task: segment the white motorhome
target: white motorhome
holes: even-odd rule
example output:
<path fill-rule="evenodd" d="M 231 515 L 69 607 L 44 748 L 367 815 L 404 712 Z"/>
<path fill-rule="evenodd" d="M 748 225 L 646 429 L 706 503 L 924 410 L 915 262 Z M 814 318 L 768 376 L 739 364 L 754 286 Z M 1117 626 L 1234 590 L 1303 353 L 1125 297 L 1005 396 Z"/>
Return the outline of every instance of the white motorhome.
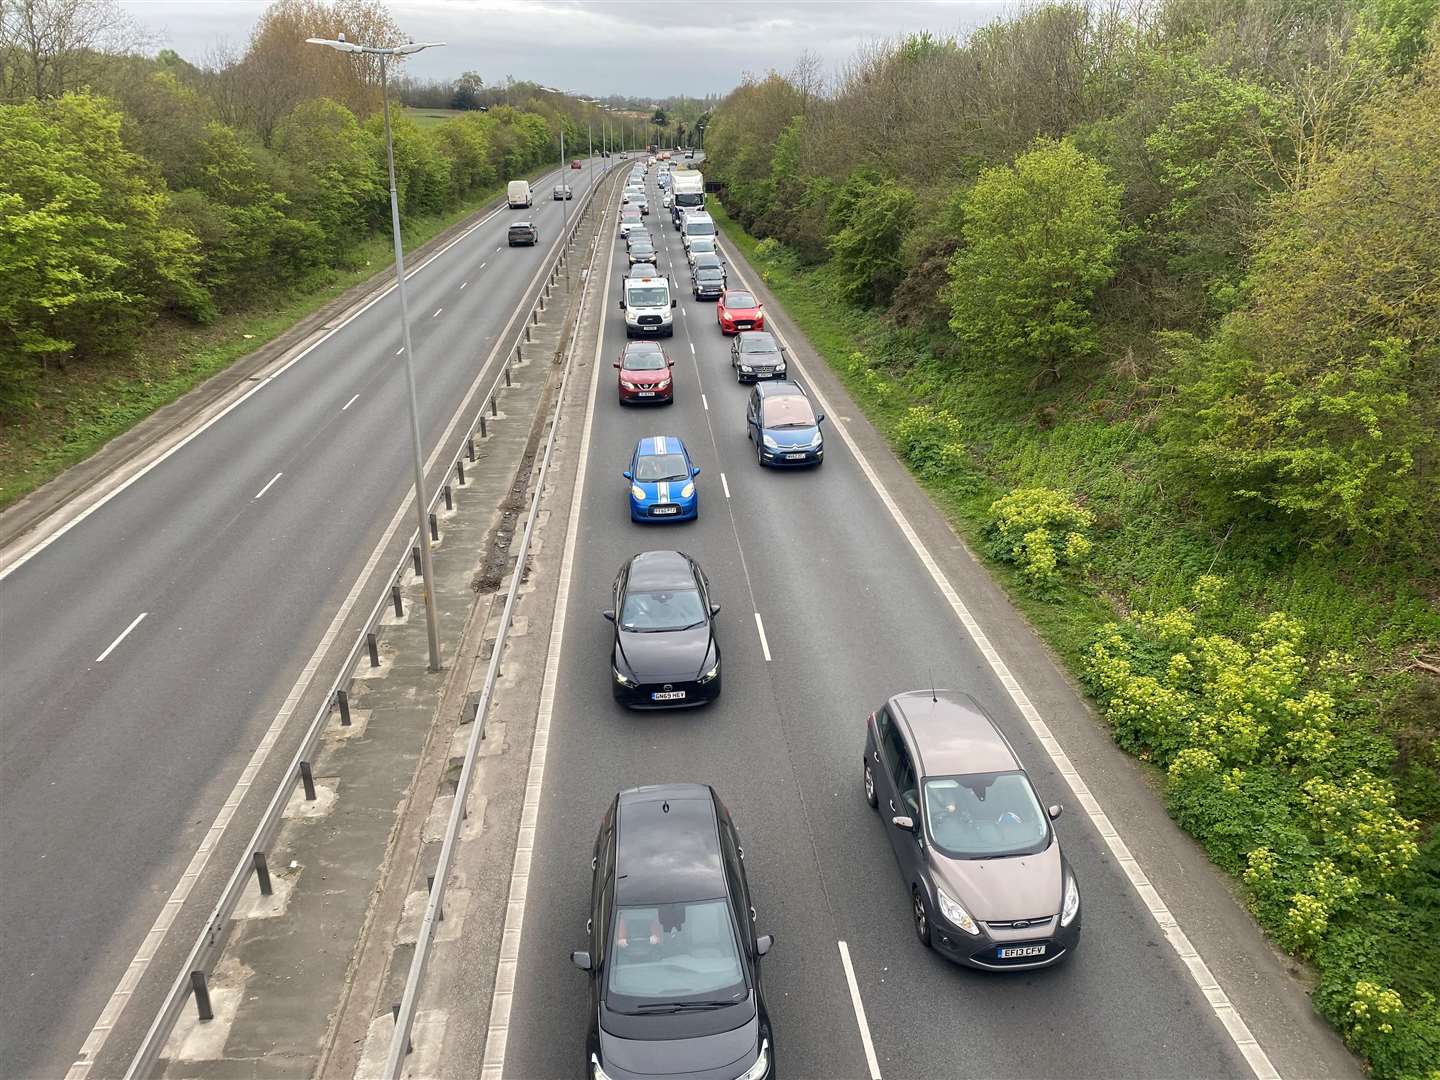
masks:
<path fill-rule="evenodd" d="M 507 190 L 507 200 L 509 208 L 528 208 L 532 206 L 532 193 L 530 183 L 526 180 L 513 180 L 508 183 Z"/>
<path fill-rule="evenodd" d="M 665 277 L 649 276 L 625 279 L 620 305 L 625 311 L 626 338 L 653 336 L 673 336 L 673 312 L 677 302 L 671 295 L 668 281 Z"/>

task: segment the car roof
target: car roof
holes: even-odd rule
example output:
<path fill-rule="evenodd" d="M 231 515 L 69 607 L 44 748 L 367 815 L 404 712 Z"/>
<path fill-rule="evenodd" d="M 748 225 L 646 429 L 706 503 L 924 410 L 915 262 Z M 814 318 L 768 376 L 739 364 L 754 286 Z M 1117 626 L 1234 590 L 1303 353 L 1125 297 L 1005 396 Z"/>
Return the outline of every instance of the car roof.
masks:
<path fill-rule="evenodd" d="M 511 222 L 510 228 L 533 228 L 534 226 L 533 222 L 528 220 Z"/>
<path fill-rule="evenodd" d="M 661 435 L 642 438 L 637 442 L 636 455 L 643 457 L 670 454 L 682 454 L 688 457 L 688 453 L 682 440 L 676 436 Z"/>
<path fill-rule="evenodd" d="M 761 397 L 792 396 L 792 395 L 807 396 L 806 392 L 800 384 L 789 380 L 778 380 L 766 382 L 757 383 L 755 389 Z"/>
<path fill-rule="evenodd" d="M 663 353 L 663 348 L 658 341 L 642 339 L 640 340 L 630 340 L 625 343 L 622 351 L 626 354 L 633 352 Z"/>
<path fill-rule="evenodd" d="M 759 344 L 763 341 L 767 341 L 773 344 L 778 351 L 780 346 L 778 341 L 770 331 L 746 330 L 737 334 L 738 343 L 742 349 L 749 343 Z"/>
<path fill-rule="evenodd" d="M 711 788 L 698 784 L 670 784 L 629 789 L 618 796 L 615 900 L 621 906 L 700 901 L 726 897 L 728 893 L 721 857 L 716 812 Z"/>
<path fill-rule="evenodd" d="M 652 275 L 643 277 L 627 279 L 627 284 L 639 284 L 668 285 L 667 279 L 657 276 Z"/>
<path fill-rule="evenodd" d="M 668 589 L 675 590 L 692 588 L 696 585 L 690 559 L 683 553 L 676 551 L 648 551 L 637 554 L 630 562 L 629 586 L 645 589 Z"/>
<path fill-rule="evenodd" d="M 944 689 L 906 692 L 890 698 L 892 714 L 904 724 L 919 757 L 918 770 L 923 776 L 1009 771 L 1021 767 L 1008 742 L 974 698 L 964 692 Z"/>

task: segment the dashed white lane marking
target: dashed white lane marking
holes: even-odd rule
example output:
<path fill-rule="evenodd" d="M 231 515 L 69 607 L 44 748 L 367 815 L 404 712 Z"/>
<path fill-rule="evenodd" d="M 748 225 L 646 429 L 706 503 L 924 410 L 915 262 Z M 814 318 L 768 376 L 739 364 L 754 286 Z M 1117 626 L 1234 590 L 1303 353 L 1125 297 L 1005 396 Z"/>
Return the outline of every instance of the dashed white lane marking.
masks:
<path fill-rule="evenodd" d="M 278 472 L 271 479 L 252 499 L 257 500 L 264 496 L 273 485 L 283 476 L 283 472 Z"/>
<path fill-rule="evenodd" d="M 696 354 L 696 350 L 693 341 L 689 343 L 690 351 L 692 352 L 692 356 Z"/>
<path fill-rule="evenodd" d="M 702 392 L 702 406 L 705 411 L 709 411 L 708 400 Z"/>
<path fill-rule="evenodd" d="M 461 291 L 462 290 L 468 286 L 468 281 L 463 281 L 460 287 Z"/>
<path fill-rule="evenodd" d="M 397 356 L 402 355 L 404 351 L 404 347 L 400 347 L 402 348 L 397 349 L 395 355 Z"/>
<path fill-rule="evenodd" d="M 687 317 L 688 317 L 688 310 L 684 308 L 681 308 L 682 312 L 682 316 Z"/>
<path fill-rule="evenodd" d="M 765 661 L 770 662 L 772 658 L 768 644 L 768 642 L 760 613 L 757 610 L 754 615 Z"/>
<path fill-rule="evenodd" d="M 357 393 L 343 406 L 341 411 L 346 411 L 358 398 L 360 394 Z"/>
<path fill-rule="evenodd" d="M 437 310 L 432 314 L 432 318 L 438 317 L 443 311 L 443 307 L 439 308 Z"/>
<path fill-rule="evenodd" d="M 1070 789 L 1111 852 L 1134 891 L 1188 971 L 1214 1013 L 1258 1080 L 1280 1080 L 1279 1072 L 1155 888 L 1074 765 L 1026 693 L 889 492 L 847 428 L 839 425 L 835 428 L 869 482 L 935 584 Z M 771 330 L 790 353 L 822 412 L 834 413 L 783 334 L 776 327 Z M 737 276 L 748 291 L 754 291 L 744 274 L 736 267 Z"/>
<path fill-rule="evenodd" d="M 142 612 L 122 631 L 96 659 L 96 663 L 103 662 L 137 625 L 147 616 L 148 612 Z"/>
<path fill-rule="evenodd" d="M 500 252 L 502 249 L 502 247 L 497 245 L 496 252 Z"/>
<path fill-rule="evenodd" d="M 482 262 L 480 265 L 479 269 L 481 270 L 485 269 L 488 264 L 487 262 Z"/>
<path fill-rule="evenodd" d="M 871 1080 L 882 1080 L 865 1012 L 850 957 L 847 943 L 842 940 L 837 942 L 859 1030 Z"/>
<path fill-rule="evenodd" d="M 726 498 L 729 499 L 731 498 L 730 490 L 728 486 L 728 482 L 724 473 L 721 473 L 721 478 L 722 486 Z"/>

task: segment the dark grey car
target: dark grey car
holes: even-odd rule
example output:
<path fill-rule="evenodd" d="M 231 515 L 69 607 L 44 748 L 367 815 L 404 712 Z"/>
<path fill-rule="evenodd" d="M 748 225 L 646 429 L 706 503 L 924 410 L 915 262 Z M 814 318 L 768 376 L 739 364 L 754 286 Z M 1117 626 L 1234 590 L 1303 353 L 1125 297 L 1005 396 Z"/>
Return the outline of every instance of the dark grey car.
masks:
<path fill-rule="evenodd" d="M 535 246 L 538 242 L 538 229 L 533 222 L 525 221 L 513 222 L 509 227 L 507 235 L 508 246 Z"/>
<path fill-rule="evenodd" d="M 893 697 L 867 719 L 863 767 L 864 792 L 870 805 L 879 811 L 909 896 L 913 926 L 920 941 L 956 963 L 989 970 L 1031 969 L 1057 963 L 1075 951 L 1080 931 L 1080 898 L 1077 883 L 1051 824 L 1062 812 L 1058 804 L 1044 810 L 1012 746 L 972 697 L 955 690 L 907 692 Z"/>
<path fill-rule="evenodd" d="M 731 362 L 739 383 L 753 383 L 760 379 L 787 378 L 787 365 L 783 350 L 773 335 L 766 331 L 739 331 L 731 341 Z"/>
<path fill-rule="evenodd" d="M 718 299 L 724 291 L 726 284 L 726 278 L 723 268 L 716 266 L 710 266 L 695 270 L 692 275 L 692 289 L 695 299 Z"/>

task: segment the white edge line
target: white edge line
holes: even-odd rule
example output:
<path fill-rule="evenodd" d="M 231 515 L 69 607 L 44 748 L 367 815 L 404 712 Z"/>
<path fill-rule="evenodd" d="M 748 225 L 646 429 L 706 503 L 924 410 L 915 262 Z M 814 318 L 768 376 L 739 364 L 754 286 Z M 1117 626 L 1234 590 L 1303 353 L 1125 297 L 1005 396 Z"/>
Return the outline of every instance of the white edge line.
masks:
<path fill-rule="evenodd" d="M 443 311 L 443 307 L 440 307 L 432 314 L 432 318 L 438 317 Z"/>
<path fill-rule="evenodd" d="M 855 1014 L 871 1080 L 882 1080 L 865 1011 L 854 972 L 847 943 L 840 939 L 837 943 Z"/>
<path fill-rule="evenodd" d="M 720 475 L 725 496 L 727 499 L 731 498 L 730 491 L 726 477 L 723 471 Z"/>
<path fill-rule="evenodd" d="M 342 407 L 341 411 L 345 411 L 357 400 L 360 395 L 357 393 Z"/>
<path fill-rule="evenodd" d="M 692 352 L 692 356 L 696 355 L 696 349 L 693 341 L 689 343 L 690 351 Z"/>
<path fill-rule="evenodd" d="M 283 472 L 278 472 L 252 499 L 257 500 L 264 496 L 273 485 L 283 476 Z"/>
<path fill-rule="evenodd" d="M 45 549 L 217 423 L 272 381 L 392 293 L 396 285 L 392 280 L 362 305 L 264 379 L 216 413 L 153 460 L 78 514 L 30 547 L 8 564 L 0 568 L 0 582 Z M 500 214 L 506 208 L 502 205 L 468 228 L 406 272 L 407 281 Z"/>
<path fill-rule="evenodd" d="M 703 392 L 701 396 L 702 400 L 702 405 L 704 410 L 709 411 L 708 400 Z"/>
<path fill-rule="evenodd" d="M 766 662 L 770 662 L 772 659 L 765 631 L 760 613 L 756 611 L 754 616 L 762 648 L 763 655 Z"/>
<path fill-rule="evenodd" d="M 603 289 L 598 295 L 602 314 L 592 365 L 585 420 L 578 450 L 577 480 L 573 491 L 545 665 L 511 877 L 481 1069 L 480 1080 L 502 1080 L 529 886 L 529 880 L 553 713 L 583 497 L 604 342 L 604 301 L 609 295 L 614 263 L 615 238 L 612 234 Z M 604 229 L 606 215 L 603 206 L 599 229 Z"/>
<path fill-rule="evenodd" d="M 468 286 L 468 280 L 463 282 L 459 288 L 462 290 Z"/>
<path fill-rule="evenodd" d="M 96 659 L 96 663 L 103 662 L 112 652 L 148 614 L 148 612 L 142 612 L 124 629 Z"/>
<path fill-rule="evenodd" d="M 1025 720 L 1105 843 L 1140 900 L 1170 944 L 1214 1013 L 1258 1080 L 1280 1080 L 1280 1074 L 1181 927 L 1054 735 L 892 497 L 847 428 L 839 425 L 834 429 L 839 435 L 956 616 Z M 821 409 L 828 414 L 834 412 L 777 326 L 773 331 L 792 356 Z M 749 292 L 754 290 L 737 265 L 736 273 Z"/>
<path fill-rule="evenodd" d="M 395 356 L 403 355 L 404 350 L 403 346 L 396 351 Z"/>

